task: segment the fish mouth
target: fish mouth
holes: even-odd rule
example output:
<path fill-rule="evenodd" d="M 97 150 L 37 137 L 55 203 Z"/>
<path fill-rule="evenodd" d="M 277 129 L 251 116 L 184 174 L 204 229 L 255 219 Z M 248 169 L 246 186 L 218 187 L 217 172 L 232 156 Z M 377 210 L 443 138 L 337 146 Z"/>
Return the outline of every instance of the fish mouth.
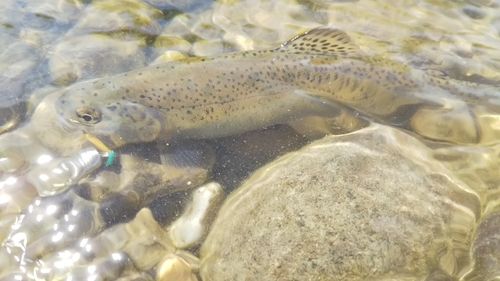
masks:
<path fill-rule="evenodd" d="M 95 145 L 97 143 L 88 138 L 95 139 L 102 143 L 105 147 L 113 149 L 113 148 L 124 145 L 123 141 L 120 141 L 121 138 L 119 136 L 115 136 L 112 132 L 102 131 L 101 129 L 97 130 L 94 126 L 90 125 L 83 124 L 71 118 L 65 118 L 62 116 L 58 116 L 56 119 L 56 124 L 64 131 L 70 134 L 79 133 L 85 133 L 89 141 Z M 96 146 L 99 147 L 99 145 Z"/>

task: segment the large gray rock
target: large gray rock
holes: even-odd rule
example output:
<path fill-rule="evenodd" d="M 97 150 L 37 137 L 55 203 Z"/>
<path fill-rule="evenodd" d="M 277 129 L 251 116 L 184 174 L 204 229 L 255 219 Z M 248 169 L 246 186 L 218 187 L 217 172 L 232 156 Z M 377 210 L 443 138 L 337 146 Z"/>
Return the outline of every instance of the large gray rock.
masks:
<path fill-rule="evenodd" d="M 450 280 L 469 264 L 469 247 L 473 230 L 480 212 L 479 196 L 454 177 L 438 162 L 428 157 L 430 151 L 417 140 L 401 132 L 383 126 L 373 126 L 351 134 L 324 138 L 296 152 L 288 154 L 258 171 L 227 199 L 200 251 L 202 262 L 200 272 L 204 281 L 243 280 L 370 280 Z"/>

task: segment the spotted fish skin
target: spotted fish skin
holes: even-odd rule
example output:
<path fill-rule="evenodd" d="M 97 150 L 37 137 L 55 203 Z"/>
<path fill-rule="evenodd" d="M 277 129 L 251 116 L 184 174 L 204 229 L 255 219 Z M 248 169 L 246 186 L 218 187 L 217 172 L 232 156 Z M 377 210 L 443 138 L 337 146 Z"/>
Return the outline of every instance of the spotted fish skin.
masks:
<path fill-rule="evenodd" d="M 278 49 L 223 54 L 204 58 L 192 58 L 151 66 L 110 77 L 88 81 L 73 85 L 58 99 L 56 107 L 60 124 L 89 132 L 101 138 L 112 148 L 125 144 L 179 138 L 203 139 L 231 135 L 277 124 L 284 124 L 310 115 L 329 116 L 336 110 L 331 104 L 351 109 L 373 119 L 393 125 L 411 127 L 412 116 L 421 108 L 441 110 L 450 106 L 463 108 L 480 104 L 498 104 L 498 88 L 454 80 L 438 71 L 421 70 L 377 56 L 367 57 L 344 31 L 333 27 L 322 27 L 312 30 L 285 43 Z M 469 128 L 470 142 L 475 142 L 477 128 Z"/>

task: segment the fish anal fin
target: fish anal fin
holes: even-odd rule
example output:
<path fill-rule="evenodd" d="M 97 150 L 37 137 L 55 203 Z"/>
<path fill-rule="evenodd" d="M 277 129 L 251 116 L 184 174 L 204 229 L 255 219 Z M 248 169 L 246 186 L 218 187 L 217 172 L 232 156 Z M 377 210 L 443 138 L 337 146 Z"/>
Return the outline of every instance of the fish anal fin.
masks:
<path fill-rule="evenodd" d="M 298 133 L 304 136 L 310 140 L 315 140 L 323 137 L 332 133 L 330 128 L 325 118 L 317 116 L 309 116 L 290 122 L 288 125 L 294 130 Z"/>
<path fill-rule="evenodd" d="M 172 184 L 176 186 L 183 186 L 188 185 L 189 182 L 195 182 L 201 179 L 207 178 L 211 171 L 215 163 L 215 153 L 212 148 L 202 141 L 190 141 L 184 140 L 179 142 L 159 143 L 157 146 L 160 158 L 160 161 Z"/>
<path fill-rule="evenodd" d="M 329 25 L 331 26 L 326 26 L 315 28 L 284 43 L 276 50 L 281 51 L 285 51 L 295 53 L 306 53 L 322 55 L 344 56 L 353 55 L 359 55 L 363 53 L 359 47 L 347 33 L 338 27 Z"/>

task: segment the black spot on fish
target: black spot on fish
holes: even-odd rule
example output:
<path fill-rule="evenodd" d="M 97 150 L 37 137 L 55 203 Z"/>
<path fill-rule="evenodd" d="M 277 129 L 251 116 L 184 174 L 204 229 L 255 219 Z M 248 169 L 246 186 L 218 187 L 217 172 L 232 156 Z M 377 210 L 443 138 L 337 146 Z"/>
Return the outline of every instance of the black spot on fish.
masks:
<path fill-rule="evenodd" d="M 106 107 L 111 111 L 113 111 L 117 109 L 117 106 L 115 105 L 111 106 Z"/>
<path fill-rule="evenodd" d="M 92 94 L 96 97 L 98 94 L 99 93 L 96 93 Z"/>
<path fill-rule="evenodd" d="M 140 76 L 144 73 L 138 73 L 139 77 Z"/>
<path fill-rule="evenodd" d="M 128 89 L 127 88 L 126 93 L 130 93 L 130 90 Z"/>
<path fill-rule="evenodd" d="M 140 95 L 140 98 L 145 98 L 145 95 Z"/>
<path fill-rule="evenodd" d="M 81 102 L 83 104 L 85 104 L 85 100 L 82 99 Z"/>

